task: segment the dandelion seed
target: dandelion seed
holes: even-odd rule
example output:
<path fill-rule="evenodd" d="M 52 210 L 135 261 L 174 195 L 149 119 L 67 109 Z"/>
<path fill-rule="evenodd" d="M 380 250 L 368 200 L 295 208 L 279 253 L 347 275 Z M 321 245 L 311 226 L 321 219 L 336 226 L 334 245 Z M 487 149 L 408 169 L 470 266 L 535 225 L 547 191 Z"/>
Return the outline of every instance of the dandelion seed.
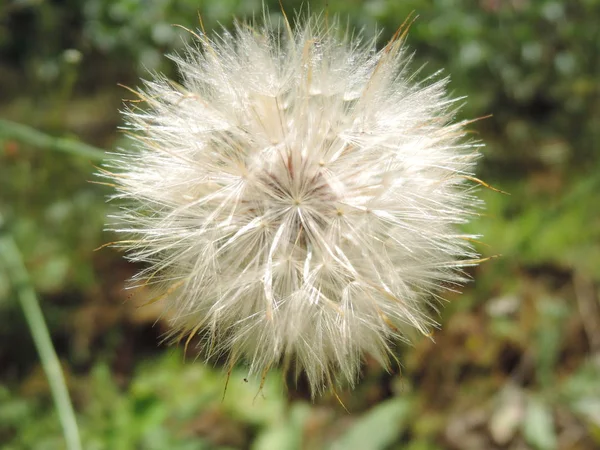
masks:
<path fill-rule="evenodd" d="M 445 91 L 448 79 L 436 77 L 416 83 L 400 36 L 377 52 L 374 41 L 342 33 L 338 24 L 311 17 L 287 32 L 269 24 L 259 29 L 239 22 L 231 35 L 227 31 L 212 39 L 200 31 L 182 55 L 172 56 L 182 77 L 181 86 L 158 74 L 138 92 L 146 107 L 133 102 L 124 113 L 138 150 L 117 154 L 100 175 L 118 186 L 115 198 L 127 201 L 113 217 L 112 229 L 129 237 L 122 243 L 130 260 L 148 264 L 134 279 L 157 288 L 172 321 L 173 335 L 188 342 L 198 334 L 205 357 L 228 355 L 231 364 L 240 359 L 248 365 L 250 375 L 261 377 L 279 362 L 305 372 L 313 394 L 340 382 L 354 386 L 366 353 L 388 368 L 393 345 L 415 329 L 427 335 L 436 324 L 430 313 L 444 289 L 454 289 L 467 280 L 462 268 L 478 263 L 470 241 L 478 237 L 462 234 L 456 227 L 468 221 L 480 203 L 473 193 L 474 168 L 480 144 L 465 138 L 464 122 L 452 122 L 459 100 L 449 98 Z"/>

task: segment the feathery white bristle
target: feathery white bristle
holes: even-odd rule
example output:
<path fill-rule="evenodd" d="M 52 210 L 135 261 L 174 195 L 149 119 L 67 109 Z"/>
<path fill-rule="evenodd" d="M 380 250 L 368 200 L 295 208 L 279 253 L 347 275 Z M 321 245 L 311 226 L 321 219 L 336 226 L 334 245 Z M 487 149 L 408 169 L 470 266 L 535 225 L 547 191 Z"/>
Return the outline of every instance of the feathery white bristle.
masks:
<path fill-rule="evenodd" d="M 310 18 L 291 32 L 268 24 L 261 29 L 238 23 L 233 34 L 224 33 L 212 39 L 200 33 L 182 56 L 173 56 L 183 80 L 181 86 L 158 75 L 139 92 L 147 108 L 130 107 L 124 113 L 138 150 L 115 155 L 103 175 L 119 186 L 115 197 L 127 200 L 113 218 L 112 230 L 130 236 L 122 243 L 132 261 L 148 263 L 136 279 L 163 291 L 175 334 L 200 334 L 206 357 L 227 354 L 232 364 L 240 358 L 248 364 L 250 373 L 261 374 L 280 361 L 305 372 L 314 394 L 337 382 L 355 384 L 365 354 L 370 354 L 387 368 L 392 345 L 413 328 L 427 335 L 436 323 L 429 315 L 440 289 L 456 288 L 467 279 L 460 268 L 476 264 L 477 255 L 457 226 L 468 221 L 479 204 L 470 181 L 478 154 L 478 143 L 465 139 L 464 122 L 452 123 L 458 102 L 446 96 L 447 78 L 416 83 L 407 66 L 408 58 L 398 37 L 378 52 L 373 43 L 340 33 L 339 23 Z"/>

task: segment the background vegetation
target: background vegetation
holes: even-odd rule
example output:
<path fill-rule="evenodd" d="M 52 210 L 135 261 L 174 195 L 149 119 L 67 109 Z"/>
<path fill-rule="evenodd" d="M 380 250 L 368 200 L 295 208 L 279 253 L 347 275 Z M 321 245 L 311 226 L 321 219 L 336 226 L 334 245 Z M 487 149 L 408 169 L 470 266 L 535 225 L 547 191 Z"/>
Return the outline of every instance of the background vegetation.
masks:
<path fill-rule="evenodd" d="M 114 238 L 102 232 L 109 188 L 93 184 L 93 159 L 50 151 L 63 142 L 86 142 L 108 150 L 129 145 L 117 131 L 121 98 L 131 96 L 116 83 L 136 86 L 149 69 L 177 76 L 163 54 L 177 50 L 188 36 L 171 23 L 196 28 L 198 10 L 207 29 L 230 26 L 233 17 L 261 13 L 261 0 L 5 0 L 0 3 L 0 117 L 44 131 L 42 136 L 0 121 L 0 234 L 15 240 L 37 292 L 71 392 L 85 449 L 355 449 L 359 450 L 408 449 L 592 449 L 600 447 L 600 152 L 600 0 L 500 0 L 310 1 L 311 9 L 341 14 L 370 34 L 379 28 L 383 44 L 413 9 L 418 15 L 407 41 L 415 51 L 415 67 L 425 64 L 423 75 L 445 67 L 455 94 L 469 96 L 462 113 L 467 118 L 494 115 L 472 126 L 487 144 L 479 176 L 512 196 L 481 190 L 489 213 L 468 227 L 485 235 L 484 255 L 503 254 L 473 271 L 474 280 L 461 296 L 449 296 L 434 342 L 422 338 L 398 350 L 403 370 L 388 374 L 369 360 L 357 390 L 339 393 L 350 414 L 330 395 L 312 402 L 303 383 L 285 392 L 278 372 L 269 377 L 263 393 L 253 400 L 259 386 L 244 379 L 243 367 L 233 373 L 223 402 L 224 370 L 184 358 L 180 349 L 158 345 L 165 325 L 160 318 L 160 304 L 138 308 L 148 298 L 143 291 L 129 299 L 122 286 L 135 270 L 113 250 L 91 251 Z M 7 449 L 63 449 L 65 444 L 43 371 L 15 292 L 19 289 L 0 257 L 0 447 Z M 265 1 L 271 15 L 281 14 L 277 1 Z M 300 1 L 282 1 L 288 13 L 300 7 Z"/>

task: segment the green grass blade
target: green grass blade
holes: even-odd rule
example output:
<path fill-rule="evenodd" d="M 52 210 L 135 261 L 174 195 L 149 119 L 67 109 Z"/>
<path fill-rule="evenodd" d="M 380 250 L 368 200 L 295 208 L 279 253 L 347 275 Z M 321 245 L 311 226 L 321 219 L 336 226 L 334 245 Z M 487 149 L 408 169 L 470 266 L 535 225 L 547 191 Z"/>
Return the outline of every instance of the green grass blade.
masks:
<path fill-rule="evenodd" d="M 34 289 L 20 252 L 13 238 L 7 231 L 1 213 L 0 215 L 0 259 L 4 264 L 17 293 L 18 299 L 21 305 L 35 345 L 39 354 L 43 368 L 46 374 L 67 445 L 67 450 L 78 450 L 82 448 L 78 429 L 73 408 L 60 364 L 57 356 L 41 309 Z"/>
<path fill-rule="evenodd" d="M 56 137 L 48 135 L 28 126 L 10 121 L 0 119 L 0 138 L 9 139 L 13 139 L 32 146 L 71 154 L 92 160 L 99 161 L 105 159 L 105 151 L 85 143 L 70 139 Z"/>

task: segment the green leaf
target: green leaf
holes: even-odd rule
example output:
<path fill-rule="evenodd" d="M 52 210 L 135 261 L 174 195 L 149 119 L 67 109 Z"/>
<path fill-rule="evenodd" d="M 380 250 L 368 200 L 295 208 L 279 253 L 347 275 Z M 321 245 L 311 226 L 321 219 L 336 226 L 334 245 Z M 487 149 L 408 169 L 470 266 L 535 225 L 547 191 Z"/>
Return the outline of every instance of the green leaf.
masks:
<path fill-rule="evenodd" d="M 386 448 L 393 443 L 404 429 L 409 415 L 412 409 L 412 402 L 406 398 L 396 398 L 384 402 L 378 405 L 361 417 L 357 419 L 353 426 L 332 445 L 332 450 L 378 450 Z"/>
<path fill-rule="evenodd" d="M 557 448 L 557 443 L 556 432 L 553 420 L 552 413 L 548 404 L 539 399 L 534 397 L 530 397 L 528 403 L 527 411 L 523 425 L 523 432 L 525 439 L 534 449 L 541 450 L 552 450 Z"/>
<path fill-rule="evenodd" d="M 270 427 L 258 435 L 251 448 L 254 450 L 271 449 L 286 450 L 294 450 L 301 447 L 302 438 L 302 434 L 305 422 L 308 418 L 311 412 L 309 405 L 298 402 L 294 403 L 285 421 Z"/>

